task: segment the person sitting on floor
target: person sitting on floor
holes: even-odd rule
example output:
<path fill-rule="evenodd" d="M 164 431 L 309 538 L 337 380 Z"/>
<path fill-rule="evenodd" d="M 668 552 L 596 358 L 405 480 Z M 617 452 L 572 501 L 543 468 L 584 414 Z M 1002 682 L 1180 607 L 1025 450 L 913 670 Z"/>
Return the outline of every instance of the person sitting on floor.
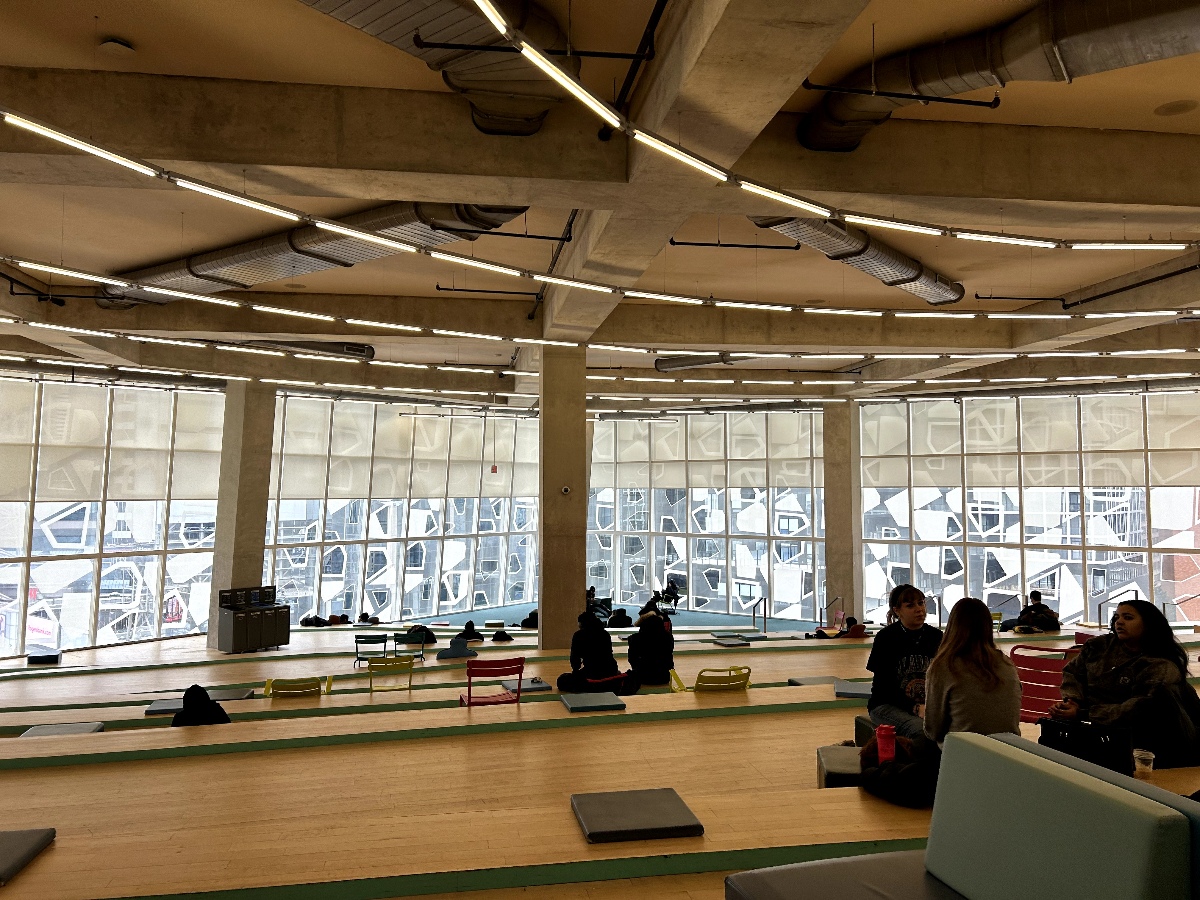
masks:
<path fill-rule="evenodd" d="M 1042 601 L 1041 591 L 1034 590 L 1029 593 L 1029 603 L 1015 619 L 1008 619 L 1001 623 L 999 630 L 1005 632 L 1018 627 L 1034 629 L 1041 632 L 1054 631 L 1060 631 L 1061 627 L 1057 613 Z"/>
<path fill-rule="evenodd" d="M 620 673 L 613 652 L 611 638 L 597 617 L 592 612 L 583 612 L 578 618 L 579 629 L 573 635 L 570 652 L 571 672 L 562 674 L 557 681 L 558 691 L 568 693 L 580 693 L 592 690 L 612 690 L 611 686 L 598 686 L 591 683 L 613 678 Z"/>
<path fill-rule="evenodd" d="M 539 626 L 539 611 L 535 608 L 520 622 L 519 627 L 526 629 L 537 629 Z"/>
<path fill-rule="evenodd" d="M 1128 729 L 1134 747 L 1155 753 L 1155 769 L 1197 765 L 1200 760 L 1197 724 L 1200 720 L 1200 699 L 1188 681 L 1188 655 L 1175 636 L 1167 619 L 1155 605 L 1140 599 L 1120 602 L 1114 615 L 1111 634 L 1089 640 L 1078 655 L 1063 668 L 1062 700 L 1051 708 L 1050 717 L 1066 721 L 1083 720 Z"/>
<path fill-rule="evenodd" d="M 665 617 L 652 613 L 648 613 L 638 618 L 638 631 L 630 636 L 628 655 L 632 673 L 640 684 L 655 685 L 664 685 L 670 682 L 670 672 L 673 668 L 673 637 L 666 627 Z"/>
<path fill-rule="evenodd" d="M 220 704 L 211 699 L 205 688 L 197 684 L 193 684 L 184 693 L 182 710 L 174 715 L 171 727 L 184 727 L 223 724 L 228 724 L 231 720 Z"/>
<path fill-rule="evenodd" d="M 677 585 L 673 579 L 668 579 L 666 588 L 663 592 L 663 600 L 671 603 L 673 610 L 677 610 L 680 597 Z"/>
<path fill-rule="evenodd" d="M 838 631 L 838 633 L 831 635 L 824 631 L 818 630 L 812 634 L 817 639 L 849 638 L 854 639 L 860 639 L 865 638 L 867 634 L 865 625 L 859 623 L 856 617 L 851 616 L 846 618 L 845 623 L 845 628 Z"/>
<path fill-rule="evenodd" d="M 866 668 L 874 674 L 868 706 L 869 717 L 876 725 L 887 724 L 895 726 L 897 734 L 914 739 L 924 737 L 925 672 L 939 648 L 942 637 L 941 631 L 926 624 L 925 595 L 916 587 L 907 584 L 896 587 L 889 596 L 888 624 L 875 637 Z"/>
<path fill-rule="evenodd" d="M 484 635 L 476 630 L 473 620 L 466 620 L 464 630 L 455 636 L 470 642 L 483 642 L 485 639 Z"/>
<path fill-rule="evenodd" d="M 1000 733 L 1020 734 L 1021 684 L 1014 663 L 995 647 L 992 617 L 985 603 L 975 598 L 963 598 L 953 606 L 940 647 L 926 673 L 924 726 L 926 735 L 941 745 L 949 732 L 971 732 L 985 736 Z"/>
<path fill-rule="evenodd" d="M 608 627 L 625 628 L 632 627 L 634 623 L 627 611 L 623 608 L 617 608 L 609 618 L 607 623 Z"/>

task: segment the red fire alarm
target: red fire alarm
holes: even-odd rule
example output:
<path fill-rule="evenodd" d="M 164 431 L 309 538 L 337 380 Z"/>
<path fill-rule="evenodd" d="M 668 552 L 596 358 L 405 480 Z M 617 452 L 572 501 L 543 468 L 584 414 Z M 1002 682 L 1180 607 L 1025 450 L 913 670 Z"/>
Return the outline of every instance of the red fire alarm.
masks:
<path fill-rule="evenodd" d="M 491 467 L 491 473 L 493 474 L 497 474 L 498 472 L 498 466 L 494 464 Z"/>

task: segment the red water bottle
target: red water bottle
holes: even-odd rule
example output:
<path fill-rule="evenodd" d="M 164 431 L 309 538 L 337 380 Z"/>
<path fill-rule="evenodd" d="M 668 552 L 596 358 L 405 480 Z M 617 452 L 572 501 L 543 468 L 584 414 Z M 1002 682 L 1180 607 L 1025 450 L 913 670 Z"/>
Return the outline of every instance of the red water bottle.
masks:
<path fill-rule="evenodd" d="M 892 761 L 895 756 L 895 726 L 885 724 L 877 726 L 875 733 L 877 743 L 879 763 L 881 764 Z"/>

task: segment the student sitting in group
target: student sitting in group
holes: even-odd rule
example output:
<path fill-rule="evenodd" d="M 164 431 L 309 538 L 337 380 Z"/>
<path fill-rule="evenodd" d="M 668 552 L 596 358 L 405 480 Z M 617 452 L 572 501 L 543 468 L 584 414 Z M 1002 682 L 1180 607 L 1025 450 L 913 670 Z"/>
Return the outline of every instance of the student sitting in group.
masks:
<path fill-rule="evenodd" d="M 812 635 L 817 639 L 829 639 L 840 638 L 861 639 L 867 636 L 866 626 L 858 622 L 856 617 L 851 616 L 846 618 L 845 623 L 846 627 L 840 630 L 834 635 L 830 635 L 826 631 L 818 630 Z M 808 637 L 808 633 L 804 636 Z"/>
<path fill-rule="evenodd" d="M 897 734 L 914 739 L 924 736 L 925 673 L 940 645 L 942 633 L 937 629 L 925 624 L 926 612 L 924 593 L 908 584 L 895 587 L 889 598 L 888 625 L 875 636 L 867 667 L 874 675 L 868 707 L 869 716 L 876 725 L 887 724 L 895 726 Z"/>
<path fill-rule="evenodd" d="M 193 684 L 184 693 L 182 710 L 174 715 L 171 727 L 184 727 L 219 724 L 228 724 L 231 720 L 220 704 L 211 699 L 205 688 L 197 684 Z"/>
<path fill-rule="evenodd" d="M 940 647 L 926 673 L 924 724 L 925 734 L 940 745 L 949 732 L 971 732 L 983 735 L 1002 733 L 1020 734 L 1021 684 L 1014 664 L 995 646 L 991 614 L 985 603 L 975 598 L 963 598 L 953 606 Z"/>
<path fill-rule="evenodd" d="M 469 642 L 482 642 L 486 639 L 483 634 L 476 630 L 473 620 L 467 620 L 464 626 L 464 630 L 457 634 L 456 637 L 461 638 Z"/>
<path fill-rule="evenodd" d="M 1086 720 L 1129 730 L 1134 748 L 1149 750 L 1155 754 L 1154 768 L 1192 766 L 1200 762 L 1199 746 L 1196 722 L 1200 721 L 1200 699 L 1187 681 L 1188 657 L 1161 611 L 1148 601 L 1136 599 L 1120 602 L 1113 618 L 1111 634 L 1089 640 L 1064 669 L 1061 690 L 1063 699 L 1049 710 L 1053 718 L 1064 720 Z"/>
<path fill-rule="evenodd" d="M 579 693 L 591 690 L 612 690 L 611 686 L 599 686 L 589 683 L 617 676 L 619 669 L 613 653 L 611 638 L 598 618 L 591 612 L 583 612 L 578 618 L 579 629 L 573 635 L 570 652 L 571 673 L 565 673 L 558 678 L 557 685 L 560 692 Z"/>
<path fill-rule="evenodd" d="M 638 631 L 630 636 L 628 655 L 632 673 L 640 684 L 657 685 L 669 684 L 670 672 L 673 668 L 673 637 L 666 627 L 665 617 L 651 612 L 638 617 Z"/>
<path fill-rule="evenodd" d="M 1029 593 L 1029 603 L 1021 612 L 1017 618 L 1006 620 L 1001 623 L 999 630 L 1003 632 L 1011 630 L 1018 627 L 1036 629 L 1041 632 L 1054 631 L 1059 631 L 1061 627 L 1057 613 L 1042 601 L 1041 591 L 1034 590 Z"/>
<path fill-rule="evenodd" d="M 632 627 L 634 624 L 627 611 L 623 608 L 617 608 L 608 619 L 607 626 L 610 627 L 623 628 Z"/>
<path fill-rule="evenodd" d="M 668 579 L 666 587 L 662 595 L 663 601 L 672 603 L 672 609 L 677 611 L 680 596 L 677 585 L 673 579 Z"/>

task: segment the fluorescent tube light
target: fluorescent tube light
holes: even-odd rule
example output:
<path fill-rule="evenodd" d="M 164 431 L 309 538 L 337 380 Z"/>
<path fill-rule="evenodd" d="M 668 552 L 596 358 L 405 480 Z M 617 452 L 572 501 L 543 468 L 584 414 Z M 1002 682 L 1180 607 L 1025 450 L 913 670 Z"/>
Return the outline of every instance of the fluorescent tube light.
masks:
<path fill-rule="evenodd" d="M 740 384 L 747 385 L 764 385 L 787 386 L 794 384 L 794 382 L 783 380 L 759 380 L 743 379 Z"/>
<path fill-rule="evenodd" d="M 931 312 L 896 312 L 892 314 L 899 318 L 925 318 L 948 319 L 971 319 L 976 318 L 977 314 L 973 313 L 953 313 Z"/>
<path fill-rule="evenodd" d="M 39 358 L 35 360 L 38 364 L 56 366 L 63 366 L 75 368 L 80 368 L 102 370 L 110 368 L 105 365 L 85 362 L 81 361 L 75 361 L 47 358 Z"/>
<path fill-rule="evenodd" d="M 444 336 L 462 338 L 478 339 L 494 341 L 504 341 L 509 339 L 501 336 L 451 330 L 435 329 L 431 329 L 432 333 L 437 335 Z"/>
<path fill-rule="evenodd" d="M 354 358 L 340 356 L 303 353 L 294 353 L 292 358 L 312 361 L 342 363 L 357 364 L 362 361 Z"/>
<path fill-rule="evenodd" d="M 442 365 L 434 367 L 440 371 L 444 371 L 466 373 L 473 373 L 493 375 L 497 374 L 497 370 L 493 369 L 476 367 L 462 366 L 453 366 Z"/>
<path fill-rule="evenodd" d="M 670 378 L 648 377 L 641 377 L 626 376 L 622 380 L 626 382 L 661 382 L 674 383 L 676 379 Z"/>
<path fill-rule="evenodd" d="M 584 88 L 569 75 L 550 61 L 536 49 L 527 43 L 522 42 L 520 46 L 521 54 L 569 93 L 586 106 L 615 130 L 621 130 L 621 120 L 618 114 Z"/>
<path fill-rule="evenodd" d="M 712 385 L 719 384 L 735 384 L 735 379 L 682 379 L 682 383 L 697 384 L 708 384 Z M 632 379 L 626 378 L 627 381 Z"/>
<path fill-rule="evenodd" d="M 251 305 L 251 309 L 261 312 L 270 313 L 300 318 L 323 321 L 336 321 L 335 317 L 323 314 L 259 305 Z"/>
<path fill-rule="evenodd" d="M 878 227 L 912 233 L 934 236 L 940 236 L 944 234 L 944 229 L 895 220 L 854 214 L 844 214 L 842 217 L 844 221 L 855 224 Z"/>
<path fill-rule="evenodd" d="M 15 260 L 16 265 L 22 268 L 49 273 L 126 288 L 130 287 L 129 282 L 108 276 L 101 276 L 75 270 L 22 260 Z"/>
<path fill-rule="evenodd" d="M 1025 313 L 989 313 L 984 314 L 986 318 L 993 319 L 1024 320 L 1069 320 L 1073 316 L 1069 314 L 1047 314 Z"/>
<path fill-rule="evenodd" d="M 67 333 L 109 338 L 118 336 L 111 333 L 102 331 L 47 323 L 27 321 L 23 324 L 32 327 L 57 331 Z"/>
<path fill-rule="evenodd" d="M 179 178 L 173 178 L 174 183 L 180 187 L 230 202 L 291 221 L 301 221 L 301 217 L 295 213 L 276 206 L 227 191 Z"/>
<path fill-rule="evenodd" d="M 364 327 L 374 327 L 390 329 L 409 332 L 419 332 L 423 330 L 421 327 L 392 323 L 381 322 L 354 318 L 347 318 L 343 320 L 348 324 Z"/>
<path fill-rule="evenodd" d="M 832 210 L 828 208 L 804 199 L 746 181 L 739 181 L 739 186 L 747 191 L 809 212 L 826 219 L 832 215 Z"/>
<path fill-rule="evenodd" d="M 18 362 L 23 363 L 27 361 L 25 357 L 10 355 L 0 355 L 0 361 L 9 362 Z"/>
<path fill-rule="evenodd" d="M 122 366 L 118 366 L 118 371 L 140 374 L 160 375 L 182 377 L 185 373 L 181 371 L 140 367 Z"/>
<path fill-rule="evenodd" d="M 861 383 L 864 385 L 909 385 L 916 384 L 917 380 L 901 380 L 865 380 Z"/>
<path fill-rule="evenodd" d="M 287 355 L 282 352 L 273 350 L 229 344 L 216 344 L 217 349 L 248 354 L 276 357 L 283 357 Z"/>
<path fill-rule="evenodd" d="M 717 307 L 728 308 L 748 309 L 770 311 L 793 311 L 794 307 L 785 305 L 756 303 L 752 302 L 728 301 L 715 301 L 713 305 Z"/>
<path fill-rule="evenodd" d="M 1150 373 L 1134 375 L 1127 375 L 1123 377 L 1130 380 L 1143 380 L 1167 378 L 1183 378 L 1194 377 L 1195 373 L 1183 372 L 1178 372 L 1174 373 Z"/>
<path fill-rule="evenodd" d="M 582 281 L 543 274 L 531 274 L 530 277 L 534 280 L 562 286 L 569 288 L 575 288 L 603 293 L 614 293 L 615 289 L 611 287 Z"/>
<path fill-rule="evenodd" d="M 1132 356 L 1178 354 L 1189 352 L 1181 348 L 1171 349 L 1133 350 L 1111 351 L 1107 355 L 1114 356 Z"/>
<path fill-rule="evenodd" d="M 427 369 L 430 367 L 426 364 L 421 364 L 406 362 L 378 360 L 370 360 L 368 364 L 381 366 L 407 368 L 420 369 Z"/>
<path fill-rule="evenodd" d="M 1084 319 L 1094 319 L 1111 318 L 1115 319 L 1124 318 L 1151 317 L 1175 317 L 1183 314 L 1179 311 L 1127 311 L 1123 312 L 1089 313 L 1084 314 Z"/>
<path fill-rule="evenodd" d="M 483 14 L 501 35 L 506 35 L 508 30 L 507 24 L 503 17 L 500 13 L 489 0 L 474 0 L 475 4 Z"/>
<path fill-rule="evenodd" d="M 1085 250 L 1106 251 L 1110 250 L 1183 251 L 1189 249 L 1189 244 L 1180 242 L 1073 242 L 1068 245 L 1072 250 Z"/>
<path fill-rule="evenodd" d="M 634 129 L 633 134 L 634 139 L 657 151 L 675 159 L 722 182 L 728 181 L 730 176 L 723 171 L 680 148 L 640 130 Z"/>
<path fill-rule="evenodd" d="M 11 125 L 37 134 L 116 164 L 149 177 L 158 177 L 160 173 L 157 169 L 54 130 L 9 113 L 2 113 L 4 120 Z"/>
<path fill-rule="evenodd" d="M 885 314 L 881 311 L 841 309 L 819 308 L 805 308 L 801 311 L 808 313 L 857 316 L 880 317 Z"/>
<path fill-rule="evenodd" d="M 514 338 L 512 342 L 519 343 L 551 346 L 576 347 L 581 346 L 577 343 L 573 342 L 543 339 L 523 338 Z"/>
<path fill-rule="evenodd" d="M 436 251 L 430 251 L 428 255 L 433 258 L 447 262 L 464 265 L 515 277 L 522 277 L 523 273 L 517 269 L 468 257 L 454 255 Z"/>
<path fill-rule="evenodd" d="M 541 373 L 536 371 L 516 370 L 502 370 L 500 374 L 508 376 L 539 377 Z"/>
<path fill-rule="evenodd" d="M 317 387 L 317 383 L 309 381 L 286 379 L 277 379 L 263 378 L 259 380 L 263 383 L 286 385 L 292 386 Z"/>
<path fill-rule="evenodd" d="M 875 354 L 873 359 L 882 360 L 928 360 L 940 358 L 940 354 Z"/>
<path fill-rule="evenodd" d="M 852 385 L 854 382 L 850 379 L 839 379 L 835 380 L 805 380 L 799 383 L 805 386 L 837 386 Z"/>
<path fill-rule="evenodd" d="M 196 372 L 190 373 L 191 377 L 215 380 L 251 381 L 250 377 L 231 375 L 226 375 L 211 373 L 205 373 Z"/>
<path fill-rule="evenodd" d="M 343 225 L 339 223 L 326 220 L 314 219 L 312 223 L 315 227 L 347 237 L 378 245 L 401 252 L 417 252 L 418 248 L 413 245 L 395 240 L 366 230 Z"/>
<path fill-rule="evenodd" d="M 347 390 L 374 391 L 381 390 L 376 386 L 354 384 L 334 383 L 323 383 L 323 387 Z"/>
<path fill-rule="evenodd" d="M 977 378 L 951 379 L 940 378 L 936 379 L 927 380 L 923 383 L 930 384 L 974 384 L 981 383 L 983 379 Z"/>
<path fill-rule="evenodd" d="M 1054 249 L 1059 246 L 1058 242 L 1048 240 L 995 234 L 960 231 L 952 231 L 953 236 L 960 239 L 980 242 L 1001 244 L 1025 247 L 1049 249 Z"/>
<path fill-rule="evenodd" d="M 1011 359 L 1015 358 L 1019 355 L 1015 353 L 981 353 L 977 354 L 949 354 L 948 359 L 969 359 L 973 360 L 980 359 Z"/>
<path fill-rule="evenodd" d="M 859 360 L 864 358 L 864 354 L 799 354 L 798 358 L 805 360 Z"/>
<path fill-rule="evenodd" d="M 161 288 L 150 286 L 135 284 L 134 288 L 145 292 L 178 298 L 191 300 L 229 307 L 242 307 L 242 302 L 212 296 Z"/>
<path fill-rule="evenodd" d="M 586 375 L 585 378 L 586 380 L 609 381 L 613 381 L 617 380 L 617 376 L 593 375 Z"/>
<path fill-rule="evenodd" d="M 625 290 L 623 293 L 625 297 L 634 298 L 655 299 L 667 302 L 679 303 L 693 305 L 702 305 L 704 301 L 700 299 L 668 294 L 635 290 Z"/>
<path fill-rule="evenodd" d="M 993 383 L 1041 383 L 1048 382 L 1050 379 L 1042 377 L 1020 377 L 1016 378 L 997 378 L 989 379 Z"/>
<path fill-rule="evenodd" d="M 177 346 L 198 349 L 205 349 L 208 345 L 200 342 L 178 339 L 170 339 L 138 335 L 126 334 L 125 338 L 141 343 L 157 344 Z"/>
<path fill-rule="evenodd" d="M 588 349 L 598 350 L 612 352 L 645 353 L 652 352 L 644 348 L 636 348 L 613 345 L 601 344 L 589 344 Z"/>

